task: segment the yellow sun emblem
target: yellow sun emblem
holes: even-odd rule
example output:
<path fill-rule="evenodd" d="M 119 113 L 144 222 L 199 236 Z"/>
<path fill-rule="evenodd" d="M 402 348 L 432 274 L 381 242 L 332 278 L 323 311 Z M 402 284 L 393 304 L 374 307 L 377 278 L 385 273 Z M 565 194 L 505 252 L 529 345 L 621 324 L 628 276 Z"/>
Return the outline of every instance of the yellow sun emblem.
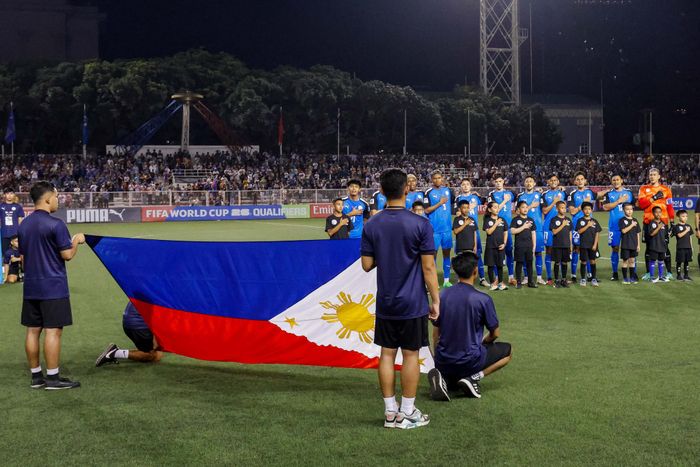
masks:
<path fill-rule="evenodd" d="M 336 313 L 324 313 L 322 319 L 329 323 L 341 322 L 341 327 L 336 333 L 340 339 L 348 339 L 353 332 L 358 333 L 361 341 L 367 343 L 371 343 L 372 339 L 369 333 L 374 330 L 375 319 L 373 314 L 369 312 L 369 307 L 376 302 L 373 294 L 364 294 L 358 303 L 352 301 L 351 296 L 343 292 L 336 295 L 341 304 L 334 304 L 328 301 L 320 302 L 324 309 L 334 309 Z"/>

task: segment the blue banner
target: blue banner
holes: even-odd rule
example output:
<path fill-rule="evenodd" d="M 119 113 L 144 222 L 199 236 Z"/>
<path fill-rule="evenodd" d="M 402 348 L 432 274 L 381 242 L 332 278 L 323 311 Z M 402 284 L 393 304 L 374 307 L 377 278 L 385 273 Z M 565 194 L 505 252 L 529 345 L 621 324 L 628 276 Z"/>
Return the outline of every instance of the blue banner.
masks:
<path fill-rule="evenodd" d="M 165 207 L 146 207 L 142 208 L 142 221 L 146 222 L 195 221 L 234 220 L 279 219 L 286 219 L 281 205 L 237 205 L 233 206 L 187 206 Z"/>
<path fill-rule="evenodd" d="M 687 210 L 695 210 L 698 202 L 698 198 L 679 198 L 673 197 L 673 208 L 677 211 L 682 209 Z"/>

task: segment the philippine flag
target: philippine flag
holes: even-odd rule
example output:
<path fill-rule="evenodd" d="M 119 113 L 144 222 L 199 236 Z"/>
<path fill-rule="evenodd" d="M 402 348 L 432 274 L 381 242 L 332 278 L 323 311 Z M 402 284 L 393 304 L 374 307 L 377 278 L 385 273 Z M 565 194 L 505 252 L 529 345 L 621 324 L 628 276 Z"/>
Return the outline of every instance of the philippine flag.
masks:
<path fill-rule="evenodd" d="M 373 343 L 376 284 L 376 270 L 366 274 L 362 269 L 359 256 L 359 240 L 332 241 L 328 240 L 273 242 L 189 242 L 86 236 L 87 242 L 147 322 L 163 350 L 198 359 L 246 363 L 290 364 L 356 368 L 376 368 L 380 349 Z M 426 372 L 435 366 L 428 347 L 420 351 L 421 372 Z"/>

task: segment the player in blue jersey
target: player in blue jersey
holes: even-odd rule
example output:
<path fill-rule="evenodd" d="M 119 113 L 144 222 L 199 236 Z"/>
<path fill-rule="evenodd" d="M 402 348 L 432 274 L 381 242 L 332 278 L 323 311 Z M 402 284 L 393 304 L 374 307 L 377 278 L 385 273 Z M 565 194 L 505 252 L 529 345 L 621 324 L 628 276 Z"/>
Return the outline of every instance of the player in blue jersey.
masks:
<path fill-rule="evenodd" d="M 449 187 L 443 186 L 443 174 L 439 171 L 434 171 L 431 176 L 432 187 L 425 192 L 425 211 L 432 225 L 434 234 L 434 241 L 437 255 L 437 250 L 442 249 L 443 259 L 443 287 L 448 287 L 452 285 L 449 280 L 450 276 L 451 264 L 450 254 L 453 245 L 452 234 L 452 219 L 454 195 L 452 191 Z"/>
<path fill-rule="evenodd" d="M 608 245 L 612 248 L 611 259 L 613 273 L 611 279 L 613 282 L 619 279 L 618 275 L 619 255 L 621 236 L 619 222 L 625 215 L 623 208 L 626 203 L 634 203 L 634 196 L 631 190 L 623 187 L 623 180 L 621 176 L 616 174 L 611 177 L 611 189 L 603 191 L 598 194 L 598 198 L 602 200 L 602 206 L 604 210 L 609 212 Z"/>
<path fill-rule="evenodd" d="M 360 197 L 361 183 L 358 179 L 350 179 L 347 184 L 348 196 L 342 198 L 343 202 L 343 213 L 351 218 L 353 229 L 350 231 L 349 238 L 361 238 L 363 229 L 364 220 L 370 217 L 369 207 L 368 203 Z"/>
<path fill-rule="evenodd" d="M 386 205 L 387 201 L 386 197 L 382 194 L 380 190 L 376 190 L 369 201 L 370 215 L 375 215 L 384 209 Z"/>
<path fill-rule="evenodd" d="M 472 182 L 468 179 L 463 179 L 460 184 L 460 192 L 455 198 L 455 210 L 461 201 L 467 201 L 469 204 L 468 216 L 474 221 L 475 225 L 479 226 L 478 217 L 479 206 L 482 205 L 482 201 L 478 193 L 472 191 Z M 478 268 L 479 280 L 480 284 L 485 287 L 490 286 L 489 282 L 485 277 L 484 263 L 482 257 L 482 244 L 479 230 L 478 228 L 476 233 L 477 237 L 476 243 L 477 243 Z"/>
<path fill-rule="evenodd" d="M 495 189 L 488 194 L 488 202 L 492 201 L 498 203 L 499 207 L 498 217 L 504 218 L 507 226 L 509 226 L 512 220 L 512 215 L 515 198 L 513 192 L 504 188 L 505 180 L 503 176 L 497 173 L 493 177 L 493 182 Z M 507 241 L 505 249 L 506 259 L 506 263 L 508 270 L 510 285 L 516 285 L 514 274 L 514 268 L 513 249 L 512 236 L 508 228 L 507 237 Z"/>
<path fill-rule="evenodd" d="M 593 203 L 596 198 L 595 193 L 590 189 L 586 187 L 587 183 L 584 173 L 580 172 L 575 175 L 574 180 L 575 189 L 569 193 L 567 201 L 569 213 L 572 217 L 572 226 L 576 226 L 579 219 L 584 215 L 580 206 L 585 202 Z M 572 275 L 571 279 L 572 283 L 576 283 L 576 278 L 580 247 L 580 238 L 577 231 L 573 228 L 572 233 L 573 254 L 572 252 Z M 591 271 L 582 272 L 582 275 Z"/>
<path fill-rule="evenodd" d="M 417 177 L 413 174 L 408 174 L 408 180 L 407 184 L 409 192 L 407 193 L 406 200 L 406 209 L 413 210 L 414 205 L 417 201 L 424 202 L 425 194 L 421 191 L 417 190 Z"/>
<path fill-rule="evenodd" d="M 542 279 L 543 262 L 542 254 L 545 248 L 542 211 L 541 207 L 542 203 L 542 193 L 535 190 L 536 183 L 533 176 L 527 176 L 524 181 L 525 190 L 518 195 L 517 202 L 524 201 L 528 206 L 528 212 L 527 217 L 533 219 L 535 224 L 536 241 L 534 253 L 535 259 L 535 267 L 537 275 L 537 284 L 543 284 L 547 283 Z"/>
<path fill-rule="evenodd" d="M 552 174 L 547 181 L 549 189 L 543 193 L 541 200 L 541 208 L 544 216 L 543 233 L 546 251 L 545 256 L 545 264 L 547 275 L 547 285 L 555 285 L 554 281 L 554 277 L 552 273 L 552 250 L 553 234 L 549 227 L 552 219 L 557 216 L 557 210 L 556 206 L 557 202 L 561 201 L 565 202 L 567 198 L 567 194 L 559 185 L 560 181 L 556 174 Z"/>

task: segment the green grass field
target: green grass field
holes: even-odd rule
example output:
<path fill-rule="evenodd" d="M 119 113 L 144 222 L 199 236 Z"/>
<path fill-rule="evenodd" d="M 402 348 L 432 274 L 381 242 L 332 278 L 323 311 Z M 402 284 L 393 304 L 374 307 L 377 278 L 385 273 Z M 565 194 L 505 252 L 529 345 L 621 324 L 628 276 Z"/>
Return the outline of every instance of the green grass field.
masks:
<path fill-rule="evenodd" d="M 204 362 L 169 354 L 155 366 L 126 363 L 94 369 L 94 359 L 109 342 L 130 346 L 121 329 L 121 313 L 127 299 L 87 245 L 68 266 L 75 324 L 64 332 L 63 370 L 82 382 L 80 390 L 53 392 L 31 390 L 23 348 L 24 329 L 19 325 L 21 286 L 0 286 L 0 448 L 2 465 L 70 464 L 75 465 L 258 465 L 262 464 L 311 465 L 419 465 L 514 464 L 697 465 L 700 461 L 700 275 L 694 262 L 695 283 L 643 284 L 627 287 L 609 281 L 610 262 L 601 259 L 598 275 L 605 280 L 599 289 L 574 287 L 567 291 L 549 288 L 512 290 L 493 294 L 501 321 L 502 340 L 513 343 L 513 363 L 483 381 L 481 401 L 456 396 L 450 404 L 429 401 L 426 380 L 422 382 L 417 405 L 433 417 L 429 427 L 407 431 L 381 429 L 383 409 L 375 371 Z M 322 220 L 259 221 L 71 226 L 71 231 L 105 235 L 190 240 L 259 240 L 324 238 Z M 606 246 L 601 256 L 610 257 Z"/>

